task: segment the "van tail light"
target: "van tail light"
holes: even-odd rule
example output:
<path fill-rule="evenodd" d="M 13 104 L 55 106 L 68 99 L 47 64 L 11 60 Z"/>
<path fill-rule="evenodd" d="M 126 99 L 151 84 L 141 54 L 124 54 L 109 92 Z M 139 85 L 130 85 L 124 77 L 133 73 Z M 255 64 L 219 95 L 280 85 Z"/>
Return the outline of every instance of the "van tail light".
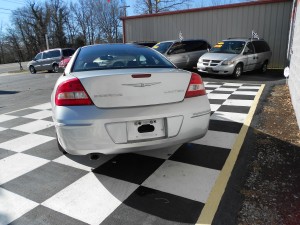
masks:
<path fill-rule="evenodd" d="M 71 79 L 66 81 L 60 84 L 57 88 L 55 96 L 55 104 L 59 106 L 68 106 L 89 105 L 93 105 L 93 103 L 91 99 L 85 90 L 78 78 L 73 78 Z"/>
<path fill-rule="evenodd" d="M 206 95 L 206 93 L 203 81 L 202 80 L 201 76 L 196 73 L 192 73 L 189 85 L 185 95 L 185 98 L 187 98 L 199 96 Z"/>

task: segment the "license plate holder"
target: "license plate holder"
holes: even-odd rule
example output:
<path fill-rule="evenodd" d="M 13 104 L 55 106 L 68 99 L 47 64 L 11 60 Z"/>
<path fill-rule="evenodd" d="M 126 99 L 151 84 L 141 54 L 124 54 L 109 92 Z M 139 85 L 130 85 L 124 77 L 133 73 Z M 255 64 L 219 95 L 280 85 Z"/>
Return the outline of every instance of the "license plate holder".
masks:
<path fill-rule="evenodd" d="M 160 118 L 156 119 L 149 119 L 143 120 L 131 121 L 127 122 L 127 136 L 128 142 L 144 140 L 150 140 L 158 138 L 163 138 L 166 136 L 165 119 L 163 118 Z"/>

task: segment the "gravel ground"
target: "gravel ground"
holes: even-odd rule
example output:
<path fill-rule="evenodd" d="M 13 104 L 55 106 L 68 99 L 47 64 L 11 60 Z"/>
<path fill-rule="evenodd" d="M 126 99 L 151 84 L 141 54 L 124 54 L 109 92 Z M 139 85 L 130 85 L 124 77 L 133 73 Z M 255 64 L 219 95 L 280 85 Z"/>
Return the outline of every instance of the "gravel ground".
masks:
<path fill-rule="evenodd" d="M 241 206 L 238 213 L 236 224 L 283 224 L 292 225 L 300 224 L 300 134 L 292 106 L 289 91 L 287 85 L 277 85 L 272 90 L 270 95 L 258 115 L 259 121 L 255 126 L 251 138 L 253 142 L 251 155 L 246 174 L 240 186 Z"/>

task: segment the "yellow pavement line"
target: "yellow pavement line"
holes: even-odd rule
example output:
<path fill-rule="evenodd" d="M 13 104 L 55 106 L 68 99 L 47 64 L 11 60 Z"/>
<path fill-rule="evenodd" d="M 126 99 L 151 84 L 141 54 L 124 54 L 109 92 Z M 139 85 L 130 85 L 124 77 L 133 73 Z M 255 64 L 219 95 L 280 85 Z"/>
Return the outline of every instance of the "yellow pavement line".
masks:
<path fill-rule="evenodd" d="M 224 192 L 228 182 L 230 176 L 236 161 L 251 122 L 257 106 L 261 95 L 265 85 L 263 84 L 260 88 L 256 96 L 248 114 L 238 136 L 228 157 L 217 179 L 205 205 L 196 224 L 197 225 L 204 225 L 211 224 L 215 215 Z"/>

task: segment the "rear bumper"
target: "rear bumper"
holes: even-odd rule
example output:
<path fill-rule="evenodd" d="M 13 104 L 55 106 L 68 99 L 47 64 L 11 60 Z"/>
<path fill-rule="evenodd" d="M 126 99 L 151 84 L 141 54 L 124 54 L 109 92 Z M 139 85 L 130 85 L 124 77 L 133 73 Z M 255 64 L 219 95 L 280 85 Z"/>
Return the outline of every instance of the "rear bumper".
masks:
<path fill-rule="evenodd" d="M 118 109 L 100 109 L 94 106 L 81 106 L 65 107 L 55 106 L 53 109 L 53 117 L 58 138 L 61 145 L 68 153 L 76 155 L 84 155 L 92 153 L 113 154 L 142 151 L 167 147 L 176 145 L 198 139 L 204 136 L 208 129 L 210 114 L 210 108 L 207 96 L 202 96 L 184 100 L 183 102 L 165 105 L 146 107 L 137 107 Z M 126 126 L 123 133 L 121 125 L 119 130 L 114 129 L 115 134 L 109 133 L 107 128 L 107 124 L 126 124 L 126 121 L 130 121 L 143 120 L 155 118 L 178 118 L 182 118 L 182 122 L 178 128 L 174 128 L 174 120 L 165 119 L 166 123 L 166 136 L 162 138 L 131 142 L 129 141 L 116 141 L 116 137 L 126 132 Z"/>

